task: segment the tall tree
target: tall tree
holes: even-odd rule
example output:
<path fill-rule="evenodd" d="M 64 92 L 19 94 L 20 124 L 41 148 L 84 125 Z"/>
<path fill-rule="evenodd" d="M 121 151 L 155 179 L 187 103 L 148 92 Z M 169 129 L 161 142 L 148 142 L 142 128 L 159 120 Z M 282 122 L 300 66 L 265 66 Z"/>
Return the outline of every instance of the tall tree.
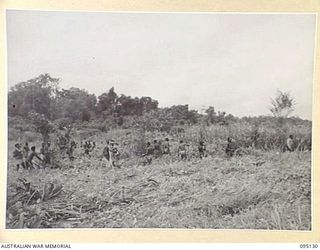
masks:
<path fill-rule="evenodd" d="M 107 92 L 109 93 L 104 93 L 102 94 L 98 97 L 97 112 L 99 116 L 101 116 L 105 117 L 113 114 L 116 109 L 117 102 L 118 96 L 114 89 L 114 87 L 113 87 Z"/>
<path fill-rule="evenodd" d="M 51 118 L 51 114 L 53 101 L 56 97 L 59 89 L 59 79 L 51 77 L 49 74 L 42 74 L 35 78 L 29 80 L 25 82 L 18 83 L 11 88 L 8 94 L 8 103 L 9 107 L 8 111 L 10 116 L 18 115 L 26 117 L 30 111 L 45 115 L 47 118 Z"/>
<path fill-rule="evenodd" d="M 148 112 L 152 110 L 156 110 L 158 107 L 158 101 L 154 100 L 150 97 L 142 97 L 140 98 L 140 102 L 142 105 L 143 111 L 142 111 L 143 113 Z"/>
<path fill-rule="evenodd" d="M 46 144 L 49 140 L 49 133 L 53 132 L 54 131 L 54 127 L 44 115 L 42 114 L 37 113 L 33 111 L 32 111 L 28 113 L 28 118 L 35 127 L 36 132 L 39 132 L 42 136 L 44 144 L 45 142 Z"/>
<path fill-rule="evenodd" d="M 78 120 L 86 121 L 90 120 L 95 111 L 96 107 L 97 100 L 95 94 L 90 94 L 85 90 L 73 87 L 67 90 L 63 89 L 59 94 L 59 96 L 56 100 L 56 105 L 61 118 L 70 117 L 73 121 Z"/>
<path fill-rule="evenodd" d="M 211 124 L 216 122 L 217 116 L 215 109 L 213 106 L 209 106 L 208 109 L 205 110 L 206 115 L 206 119 L 205 119 L 207 123 L 207 124 Z"/>
<path fill-rule="evenodd" d="M 295 100 L 294 99 L 290 94 L 291 93 L 287 92 L 278 91 L 276 97 L 273 99 L 271 99 L 271 106 L 269 109 L 275 118 L 276 117 L 280 117 L 285 118 L 289 116 L 289 114 L 293 112 L 295 104 Z"/>

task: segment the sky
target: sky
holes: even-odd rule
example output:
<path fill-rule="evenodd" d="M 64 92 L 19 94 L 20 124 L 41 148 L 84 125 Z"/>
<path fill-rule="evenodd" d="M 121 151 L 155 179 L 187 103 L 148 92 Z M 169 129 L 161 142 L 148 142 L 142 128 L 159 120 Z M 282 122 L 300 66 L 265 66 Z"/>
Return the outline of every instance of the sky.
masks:
<path fill-rule="evenodd" d="M 247 116 L 268 115 L 271 98 L 275 97 L 277 90 L 290 92 L 296 101 L 295 111 L 291 114 L 311 121 L 312 111 L 312 95 L 316 16 L 312 14 L 242 14 L 230 13 L 226 14 L 202 13 L 130 13 L 90 12 L 36 11 L 7 10 L 7 54 L 8 84 L 9 88 L 17 83 L 36 77 L 41 74 L 46 73 L 61 79 L 60 86 L 64 88 L 76 87 L 87 90 L 99 96 L 114 86 L 116 92 L 134 97 L 149 96 L 159 101 L 160 107 L 182 104 L 189 104 L 190 108 L 202 111 L 209 106 L 213 106 L 217 109 L 240 117 Z"/>

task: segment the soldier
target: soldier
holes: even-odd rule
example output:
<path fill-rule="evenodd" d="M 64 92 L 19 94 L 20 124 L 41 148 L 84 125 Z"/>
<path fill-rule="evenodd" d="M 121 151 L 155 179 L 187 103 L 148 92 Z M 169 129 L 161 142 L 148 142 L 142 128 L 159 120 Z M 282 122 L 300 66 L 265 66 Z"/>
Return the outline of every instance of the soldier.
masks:
<path fill-rule="evenodd" d="M 51 163 L 51 159 L 49 151 L 50 143 L 42 143 L 42 146 L 40 150 L 40 154 L 44 155 L 43 156 L 43 163 L 46 165 Z"/>
<path fill-rule="evenodd" d="M 88 141 L 86 141 L 84 145 L 84 153 L 86 157 L 87 155 L 90 159 L 90 146 Z"/>
<path fill-rule="evenodd" d="M 161 156 L 162 155 L 161 146 L 160 142 L 156 140 L 154 140 L 154 142 L 153 153 L 156 158 Z"/>
<path fill-rule="evenodd" d="M 169 138 L 165 138 L 165 141 L 163 145 L 163 154 L 170 154 L 170 149 Z"/>
<path fill-rule="evenodd" d="M 259 131 L 257 126 L 255 126 L 253 131 L 251 135 L 251 139 L 252 143 L 251 144 L 252 148 L 257 148 L 258 144 L 258 141 L 260 136 Z"/>
<path fill-rule="evenodd" d="M 187 158 L 187 147 L 186 149 L 187 144 L 182 141 L 184 140 L 180 140 L 180 142 L 178 148 L 178 154 L 181 160 L 186 160 Z"/>
<path fill-rule="evenodd" d="M 293 152 L 294 150 L 294 145 L 293 136 L 292 134 L 290 135 L 289 136 L 286 142 L 286 148 L 289 152 Z"/>
<path fill-rule="evenodd" d="M 66 137 L 62 135 L 60 135 L 58 139 L 59 147 L 61 151 L 65 150 L 67 146 L 68 141 Z"/>
<path fill-rule="evenodd" d="M 62 161 L 61 156 L 60 150 L 56 147 L 51 147 L 50 149 L 50 143 L 48 146 L 48 154 L 50 158 L 50 165 L 52 169 L 61 168 L 61 159 Z"/>
<path fill-rule="evenodd" d="M 70 139 L 70 135 L 72 128 L 71 124 L 70 126 L 69 124 L 66 128 L 65 137 L 68 142 L 69 142 Z"/>
<path fill-rule="evenodd" d="M 23 154 L 21 150 L 21 144 L 19 143 L 17 143 L 13 146 L 15 146 L 15 150 L 13 152 L 13 156 L 16 160 L 17 159 L 21 160 L 23 158 Z"/>
<path fill-rule="evenodd" d="M 70 145 L 67 150 L 67 152 L 66 152 L 68 156 L 70 161 L 73 161 L 74 159 L 74 154 L 73 156 L 74 150 L 76 147 L 76 143 L 73 141 L 71 141 Z"/>
<path fill-rule="evenodd" d="M 153 154 L 154 148 L 152 147 L 150 142 L 147 142 L 146 149 L 146 153 L 142 156 L 144 156 L 147 163 L 147 164 L 151 164 L 153 159 L 152 156 L 153 158 Z"/>
<path fill-rule="evenodd" d="M 22 158 L 23 160 L 23 154 L 21 149 L 21 145 L 20 143 L 16 143 L 15 146 L 15 150 L 13 152 L 13 158 L 16 160 L 14 161 L 16 168 L 17 166 L 17 172 L 19 169 L 19 164 L 21 160 Z"/>
<path fill-rule="evenodd" d="M 120 153 L 117 148 L 117 143 L 115 141 L 111 140 L 110 143 L 110 159 L 111 165 L 112 167 L 116 167 L 116 166 L 116 162 L 119 161 L 120 157 Z M 119 169 L 120 167 L 121 166 L 117 166 Z"/>
<path fill-rule="evenodd" d="M 228 157 L 232 157 L 235 153 L 235 152 L 237 149 L 238 148 L 236 143 L 235 140 L 230 137 L 227 138 L 228 143 L 225 151 Z"/>
<path fill-rule="evenodd" d="M 42 143 L 41 145 L 40 154 L 44 155 L 44 154 L 46 150 L 46 148 L 45 143 Z"/>
<path fill-rule="evenodd" d="M 206 146 L 204 141 L 202 139 L 199 143 L 198 148 L 200 159 L 203 159 L 201 158 L 206 157 Z"/>
<path fill-rule="evenodd" d="M 30 149 L 27 141 L 23 147 L 22 151 L 23 157 L 23 163 L 25 163 L 21 166 L 26 166 L 27 164 L 27 159 Z M 19 167 L 16 168 L 19 169 Z"/>
<path fill-rule="evenodd" d="M 23 148 L 23 157 L 26 158 L 27 158 L 30 150 L 28 143 L 29 142 L 26 142 L 24 147 Z"/>
<path fill-rule="evenodd" d="M 35 151 L 35 146 L 32 146 L 31 148 L 31 152 L 29 153 L 27 158 L 26 161 L 22 162 L 21 165 L 26 169 L 30 169 L 32 167 L 33 169 L 35 164 L 39 169 L 40 167 L 40 166 L 34 162 L 33 161 L 34 157 L 35 157 L 41 161 L 42 161 L 42 160 Z M 17 169 L 19 169 L 19 166 L 17 166 Z"/>
<path fill-rule="evenodd" d="M 103 150 L 102 157 L 100 161 L 104 161 L 103 164 L 103 166 L 107 165 L 105 163 L 106 160 L 108 162 L 108 166 L 113 167 L 111 166 L 110 155 L 110 149 L 109 140 L 108 142 L 107 140 L 106 145 Z"/>
<path fill-rule="evenodd" d="M 93 141 L 92 144 L 90 151 L 91 152 L 95 149 L 96 145 L 95 141 Z"/>

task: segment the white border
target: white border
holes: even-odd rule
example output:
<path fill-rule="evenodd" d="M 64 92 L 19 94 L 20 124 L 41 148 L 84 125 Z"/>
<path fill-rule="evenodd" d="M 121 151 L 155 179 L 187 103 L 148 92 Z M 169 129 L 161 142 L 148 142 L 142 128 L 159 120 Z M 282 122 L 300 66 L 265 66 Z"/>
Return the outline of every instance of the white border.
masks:
<path fill-rule="evenodd" d="M 314 232 L 314 224 L 315 224 L 313 207 L 314 203 L 313 199 L 314 195 L 314 180 L 313 176 L 315 171 L 314 162 L 315 154 L 314 149 L 315 141 L 314 134 L 315 124 L 313 120 L 315 112 L 315 100 L 316 102 L 315 93 L 316 79 L 315 75 L 316 69 L 317 43 L 318 13 L 313 11 L 307 12 L 231 12 L 197 11 L 193 12 L 177 11 L 112 11 L 86 10 L 58 10 L 32 9 L 4 8 L 5 40 L 5 83 L 6 81 L 5 88 L 6 93 L 5 102 L 6 114 L 5 118 L 6 124 L 6 129 L 5 133 L 6 137 L 6 146 L 4 150 L 6 154 L 5 165 L 5 176 L 4 187 L 5 193 L 3 230 L 7 232 L 20 232 L 31 231 L 35 232 L 40 231 L 89 231 L 87 230 L 96 231 L 142 231 L 140 232 L 147 231 L 230 231 L 234 232 L 238 231 L 270 232 L 285 232 L 292 233 L 297 232 L 306 233 L 310 233 Z M 312 125 L 312 139 L 311 162 L 311 230 L 277 230 L 255 229 L 226 229 L 194 228 L 190 229 L 182 228 L 36 228 L 32 229 L 28 228 L 18 229 L 10 229 L 6 228 L 6 206 L 7 202 L 8 158 L 8 66 L 7 43 L 8 43 L 7 36 L 7 11 L 51 12 L 101 13 L 116 14 L 198 14 L 211 15 L 209 14 L 218 15 L 315 15 L 315 29 L 314 34 L 315 38 L 313 63 L 312 99 L 312 115 L 311 119 Z"/>

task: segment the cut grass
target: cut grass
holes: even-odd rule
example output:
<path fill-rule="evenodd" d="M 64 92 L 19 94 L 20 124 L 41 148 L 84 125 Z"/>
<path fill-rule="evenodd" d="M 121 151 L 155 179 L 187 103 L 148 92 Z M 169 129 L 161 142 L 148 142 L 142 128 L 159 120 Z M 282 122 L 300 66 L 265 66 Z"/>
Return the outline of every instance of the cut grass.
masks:
<path fill-rule="evenodd" d="M 23 170 L 17 172 L 12 164 L 12 159 L 9 155 L 8 182 L 8 201 L 15 190 L 18 178 L 26 178 L 34 185 L 39 187 L 47 182 L 57 182 L 63 184 L 64 192 L 54 199 L 34 205 L 41 210 L 45 211 L 59 203 L 70 204 L 104 204 L 91 212 L 79 212 L 79 219 L 69 220 L 56 220 L 47 224 L 51 227 L 112 228 L 197 228 L 232 229 L 311 230 L 311 221 L 310 152 L 279 153 L 275 152 L 257 152 L 251 155 L 246 155 L 229 159 L 218 155 L 212 155 L 202 160 L 180 161 L 166 157 L 157 159 L 150 165 L 140 167 L 138 157 L 134 157 L 124 163 L 120 169 L 110 169 L 102 166 L 97 157 L 101 152 L 103 146 L 99 144 L 91 159 L 78 159 L 72 164 L 75 168 L 68 168 L 69 162 L 65 159 L 65 167 L 61 169 Z M 260 166 L 251 164 L 262 159 L 266 162 Z M 7 219 L 7 228 L 11 225 Z M 11 141 L 9 149 L 13 147 Z"/>

